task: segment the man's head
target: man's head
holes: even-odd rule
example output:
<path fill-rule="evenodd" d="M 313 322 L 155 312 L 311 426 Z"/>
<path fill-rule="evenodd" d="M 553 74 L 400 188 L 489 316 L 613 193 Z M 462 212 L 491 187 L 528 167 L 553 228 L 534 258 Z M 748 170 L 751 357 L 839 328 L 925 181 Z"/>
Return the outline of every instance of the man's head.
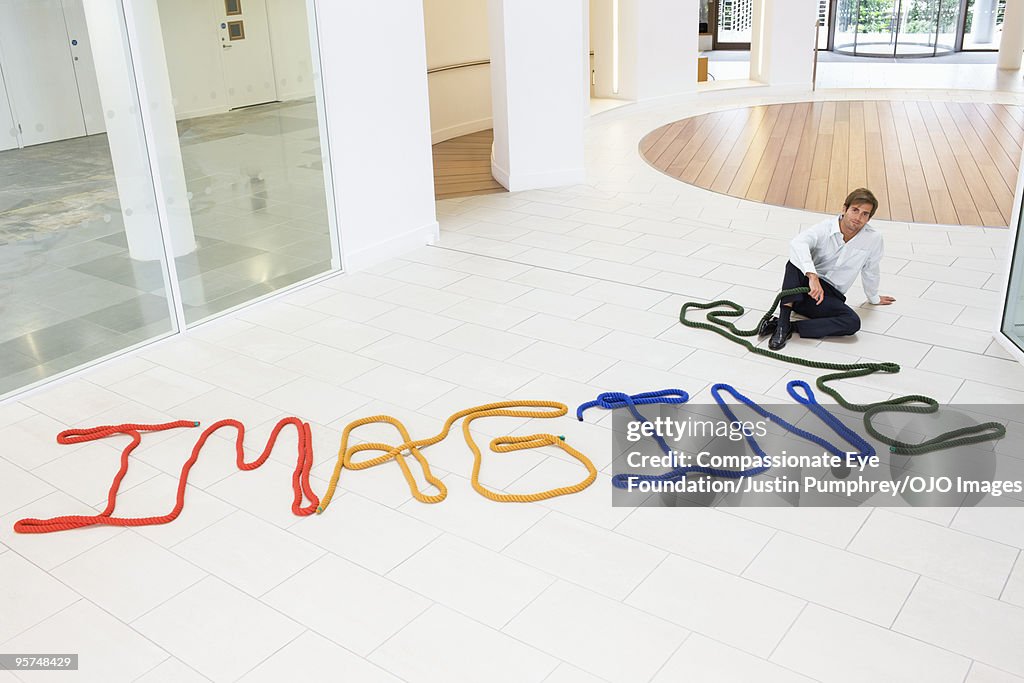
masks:
<path fill-rule="evenodd" d="M 878 207 L 878 200 L 871 191 L 865 188 L 857 188 L 850 193 L 844 203 L 841 223 L 849 230 L 858 231 L 871 219 Z"/>

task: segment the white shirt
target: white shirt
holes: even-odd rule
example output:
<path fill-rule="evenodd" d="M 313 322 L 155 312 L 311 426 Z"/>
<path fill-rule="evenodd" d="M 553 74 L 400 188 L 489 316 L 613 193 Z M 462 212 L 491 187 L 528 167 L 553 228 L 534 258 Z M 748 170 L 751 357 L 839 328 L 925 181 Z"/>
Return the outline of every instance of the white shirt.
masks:
<path fill-rule="evenodd" d="M 845 295 L 860 274 L 869 303 L 876 304 L 880 302 L 878 291 L 880 280 L 879 265 L 884 253 L 882 234 L 867 224 L 848 242 L 844 242 L 838 217 L 831 217 L 811 227 L 794 238 L 790 244 L 790 261 L 804 273 L 815 273 Z"/>

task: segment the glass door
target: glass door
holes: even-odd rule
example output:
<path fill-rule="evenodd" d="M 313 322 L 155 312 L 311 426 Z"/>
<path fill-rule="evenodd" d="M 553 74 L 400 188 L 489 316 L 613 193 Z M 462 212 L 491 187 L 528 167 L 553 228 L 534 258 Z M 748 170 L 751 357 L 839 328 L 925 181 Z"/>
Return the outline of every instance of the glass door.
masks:
<path fill-rule="evenodd" d="M 1000 44 L 1006 0 L 967 0 L 966 6 L 963 18 L 963 41 L 961 49 L 965 51 L 984 50 L 998 50 Z"/>
<path fill-rule="evenodd" d="M 726 49 L 749 50 L 751 44 L 752 34 L 753 0 L 714 0 L 715 16 L 713 26 L 713 43 L 714 49 Z"/>

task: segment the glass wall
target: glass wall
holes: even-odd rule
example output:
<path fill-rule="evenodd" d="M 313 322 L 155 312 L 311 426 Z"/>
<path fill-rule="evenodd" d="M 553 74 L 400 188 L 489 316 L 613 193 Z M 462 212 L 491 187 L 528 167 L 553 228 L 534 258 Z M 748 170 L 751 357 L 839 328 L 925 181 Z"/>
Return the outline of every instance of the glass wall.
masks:
<path fill-rule="evenodd" d="M 86 14 L 82 0 L 0 0 L 0 243 L 0 395 L 152 339 L 172 333 L 177 329 L 168 296 L 169 285 L 150 166 L 139 114 L 139 100 L 127 42 L 125 20 L 117 3 L 111 3 L 101 23 Z"/>
<path fill-rule="evenodd" d="M 934 56 L 952 52 L 955 48 L 956 35 L 960 24 L 960 0 L 838 0 L 834 48 L 838 52 L 862 56 L 912 57 Z"/>
<path fill-rule="evenodd" d="M 166 335 L 285 287 L 338 268 L 340 255 L 330 214 L 321 141 L 322 123 L 314 70 L 318 54 L 303 0 L 212 0 L 204 4 L 177 0 L 133 0 L 126 18 L 122 0 L 0 0 L 0 369 L 0 396 Z M 209 9 L 221 13 L 210 22 Z"/>
<path fill-rule="evenodd" d="M 1005 303 L 1001 329 L 1004 334 L 1024 353 L 1024 238 L 1021 233 L 1024 228 L 1024 214 L 1018 217 L 1017 232 Z"/>
<path fill-rule="evenodd" d="M 284 287 L 331 270 L 334 253 L 328 215 L 312 54 L 305 0 L 248 0 L 243 3 L 215 0 L 219 25 L 210 30 L 209 18 L 181 0 L 158 0 L 161 30 L 173 95 L 181 160 L 188 194 L 180 200 L 187 204 L 197 249 L 177 259 L 176 267 L 186 322 L 196 322 Z"/>
<path fill-rule="evenodd" d="M 753 0 L 717 0 L 716 13 L 716 30 L 715 39 L 716 45 L 749 47 L 752 37 L 753 9 Z"/>
<path fill-rule="evenodd" d="M 963 50 L 995 50 L 999 49 L 1006 0 L 968 0 L 964 17 L 964 23 Z"/>

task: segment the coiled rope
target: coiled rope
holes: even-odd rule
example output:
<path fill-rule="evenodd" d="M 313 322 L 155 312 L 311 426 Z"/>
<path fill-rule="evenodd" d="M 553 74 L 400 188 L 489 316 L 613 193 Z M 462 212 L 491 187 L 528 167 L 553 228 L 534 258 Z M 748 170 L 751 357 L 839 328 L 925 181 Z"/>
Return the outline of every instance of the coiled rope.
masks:
<path fill-rule="evenodd" d="M 812 442 L 838 457 L 847 457 L 848 453 L 821 437 L 798 427 L 766 409 L 728 384 L 719 383 L 712 386 L 711 393 L 731 425 L 740 421 L 722 396 L 723 392 L 729 394 L 758 414 L 799 437 Z M 696 465 L 679 466 L 661 474 L 620 473 L 613 476 L 612 483 L 616 488 L 628 489 L 632 483 L 642 481 L 671 481 L 683 478 L 692 473 L 735 479 L 754 476 L 769 471 L 769 466 L 762 464 L 754 467 L 738 470 Z M 787 384 L 787 390 L 796 401 L 808 407 L 815 415 L 857 449 L 852 457 L 863 458 L 875 455 L 874 447 L 817 402 L 809 385 L 801 380 L 793 380 Z M 642 396 L 646 403 L 682 404 L 687 399 L 679 400 L 677 395 L 687 396 L 678 390 L 664 390 L 631 396 L 616 392 L 601 394 L 598 399 L 581 405 L 576 412 L 580 420 L 584 411 L 593 407 L 612 409 L 627 407 L 635 419 L 643 423 L 649 422 L 635 407 Z M 744 431 L 742 435 L 763 464 L 769 457 L 752 434 Z M 654 438 L 663 452 L 670 458 L 674 452 L 656 431 Z M 798 388 L 804 391 L 804 396 L 796 392 Z"/>
<path fill-rule="evenodd" d="M 876 372 L 899 373 L 900 365 L 890 362 L 875 363 L 867 362 L 846 364 L 817 361 L 782 354 L 756 345 L 744 338 L 756 335 L 761 323 L 770 319 L 784 297 L 810 292 L 808 287 L 782 290 L 776 297 L 770 309 L 753 329 L 739 329 L 729 318 L 738 318 L 745 313 L 744 306 L 729 300 L 719 300 L 707 303 L 687 302 L 682 306 L 679 317 L 681 323 L 688 327 L 712 331 L 756 354 L 809 368 L 840 371 L 819 376 L 816 381 L 817 388 L 830 396 L 846 409 L 864 413 L 864 424 L 867 431 L 875 438 L 889 446 L 890 452 L 901 455 L 917 455 L 1000 438 L 1006 434 L 1005 426 L 997 422 L 987 422 L 948 431 L 918 443 L 903 442 L 883 434 L 874 427 L 872 420 L 874 416 L 884 412 L 895 412 L 929 414 L 938 412 L 939 404 L 935 398 L 917 394 L 906 395 L 875 403 L 857 404 L 847 400 L 827 383 L 839 380 L 867 376 Z M 692 309 L 707 310 L 706 322 L 688 319 L 687 314 Z"/>
<path fill-rule="evenodd" d="M 129 456 L 141 442 L 143 432 L 152 432 L 184 427 L 197 428 L 200 423 L 192 421 L 178 421 L 154 425 L 138 424 L 127 424 L 68 430 L 60 433 L 56 440 L 61 444 L 76 444 L 120 434 L 131 436 L 131 442 L 122 450 L 120 467 L 110 487 L 106 509 L 98 515 L 68 515 L 44 519 L 26 518 L 15 523 L 14 530 L 18 533 L 47 533 L 98 525 L 130 527 L 165 524 L 177 518 L 184 506 L 185 491 L 189 473 L 210 436 L 223 427 L 236 428 L 236 465 L 241 470 L 253 470 L 261 466 L 269 457 L 283 428 L 290 425 L 295 427 L 298 433 L 298 457 L 292 480 L 294 495 L 291 512 L 300 516 L 311 515 L 320 502 L 309 486 L 309 474 L 313 459 L 310 425 L 295 417 L 280 420 L 273 430 L 261 455 L 255 461 L 245 462 L 244 445 L 245 428 L 240 422 L 230 419 L 218 421 L 204 431 L 195 445 L 189 458 L 183 465 L 179 478 L 175 506 L 168 514 L 148 517 L 114 517 L 118 491 L 129 466 Z M 302 507 L 303 495 L 311 501 L 309 505 Z"/>
<path fill-rule="evenodd" d="M 490 442 L 491 452 L 504 453 L 556 445 L 587 468 L 588 476 L 577 484 L 529 494 L 508 494 L 491 490 L 481 484 L 479 478 L 483 454 L 470 433 L 472 421 L 486 417 L 553 418 L 564 416 L 568 411 L 567 406 L 557 402 L 525 400 L 496 402 L 469 408 L 455 413 L 448 417 L 440 433 L 429 438 L 413 440 L 402 422 L 391 416 L 381 415 L 362 418 L 348 424 L 343 432 L 337 460 L 328 488 L 317 510 L 318 515 L 327 509 L 333 497 L 343 469 L 360 470 L 380 465 L 392 460 L 397 462 L 414 498 L 424 503 L 439 503 L 447 497 L 447 488 L 442 481 L 434 476 L 421 450 L 445 439 L 456 421 L 461 419 L 464 438 L 474 456 L 471 480 L 473 488 L 480 494 L 493 501 L 512 503 L 533 502 L 580 492 L 592 484 L 597 477 L 597 470 L 588 457 L 565 442 L 564 437 L 547 434 L 497 437 Z M 352 432 L 362 426 L 376 423 L 387 423 L 395 427 L 402 439 L 401 444 L 369 443 L 348 446 Z M 427 482 L 438 490 L 437 494 L 427 494 L 421 491 L 405 457 L 408 452 L 416 459 Z M 377 451 L 383 454 L 367 460 L 356 461 L 353 456 L 364 451 Z M 531 410 L 527 408 L 545 408 L 550 410 Z"/>

